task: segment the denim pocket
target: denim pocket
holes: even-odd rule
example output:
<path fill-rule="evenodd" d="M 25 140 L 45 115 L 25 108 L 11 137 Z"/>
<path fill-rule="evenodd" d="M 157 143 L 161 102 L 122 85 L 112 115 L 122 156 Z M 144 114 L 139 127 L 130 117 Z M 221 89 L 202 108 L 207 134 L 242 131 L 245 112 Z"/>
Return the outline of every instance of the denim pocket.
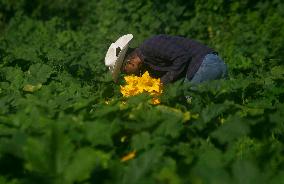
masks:
<path fill-rule="evenodd" d="M 222 62 L 224 62 L 219 58 L 220 57 L 214 54 L 207 54 L 204 58 L 202 64 L 200 65 L 206 65 L 204 66 L 209 65 L 217 65 Z"/>
<path fill-rule="evenodd" d="M 220 58 L 220 57 L 214 54 L 209 54 L 205 56 L 202 63 L 200 67 L 196 73 L 193 77 L 191 81 L 192 83 L 197 84 L 205 81 L 218 79 L 226 77 L 227 73 L 227 69 L 225 64 Z"/>

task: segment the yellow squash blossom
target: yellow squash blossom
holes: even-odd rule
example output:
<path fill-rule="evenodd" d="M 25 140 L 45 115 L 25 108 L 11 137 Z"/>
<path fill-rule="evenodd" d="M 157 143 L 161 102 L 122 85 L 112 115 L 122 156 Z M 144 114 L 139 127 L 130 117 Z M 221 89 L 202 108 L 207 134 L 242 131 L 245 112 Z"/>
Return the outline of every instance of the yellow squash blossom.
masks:
<path fill-rule="evenodd" d="M 153 95 L 152 103 L 155 104 L 159 104 L 160 102 L 158 98 L 156 97 L 159 96 L 162 92 L 162 87 L 159 79 L 152 78 L 149 74 L 147 70 L 141 77 L 137 76 L 132 76 L 134 75 L 129 76 L 125 76 L 124 78 L 126 82 L 126 84 L 125 86 L 121 86 L 121 93 L 122 93 L 124 97 L 134 96 L 140 94 L 144 92 L 148 92 L 152 97 Z"/>
<path fill-rule="evenodd" d="M 126 155 L 121 158 L 121 162 L 123 162 L 133 159 L 136 155 L 136 151 L 132 151 L 130 152 Z"/>

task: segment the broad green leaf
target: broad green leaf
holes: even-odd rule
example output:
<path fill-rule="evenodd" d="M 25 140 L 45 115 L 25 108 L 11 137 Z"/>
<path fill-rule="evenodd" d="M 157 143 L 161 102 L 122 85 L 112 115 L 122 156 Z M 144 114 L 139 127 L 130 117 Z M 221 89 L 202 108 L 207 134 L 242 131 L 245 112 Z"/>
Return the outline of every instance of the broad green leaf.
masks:
<path fill-rule="evenodd" d="M 233 117 L 229 119 L 223 124 L 223 125 L 213 132 L 212 133 L 212 137 L 217 139 L 220 143 L 224 144 L 225 143 L 231 143 L 236 140 L 242 137 L 242 136 L 246 136 L 250 131 L 250 129 L 248 123 L 243 119 L 237 117 Z"/>
<path fill-rule="evenodd" d="M 208 146 L 207 148 L 207 146 L 203 148 L 205 149 L 200 149 L 199 152 L 197 162 L 193 169 L 191 181 L 195 182 L 199 181 L 203 183 L 221 183 L 225 184 L 230 182 L 230 176 L 226 169 L 225 168 L 225 164 L 224 159 L 222 153 L 218 150 Z"/>
<path fill-rule="evenodd" d="M 241 160 L 243 161 L 236 161 L 233 165 L 232 169 L 234 180 L 235 178 L 236 183 L 241 184 L 261 183 L 265 183 L 269 182 L 264 179 L 265 175 L 262 175 L 261 173 L 255 164 L 250 161 L 246 160 Z"/>
<path fill-rule="evenodd" d="M 86 123 L 86 136 L 89 142 L 93 145 L 98 145 L 111 146 L 113 145 L 112 136 L 113 134 L 119 130 L 119 127 L 113 122 L 111 123 L 107 121 L 97 121 L 93 122 L 90 122 Z"/>
<path fill-rule="evenodd" d="M 104 168 L 108 166 L 108 163 L 110 159 L 109 155 L 100 151 L 97 151 L 90 148 L 81 148 L 72 155 L 73 159 L 72 160 L 66 168 L 64 172 L 64 181 L 67 183 L 81 182 L 91 177 L 92 172 L 95 168 L 99 167 Z"/>
<path fill-rule="evenodd" d="M 182 183 L 181 179 L 177 174 L 176 168 L 176 164 L 175 160 L 174 160 L 170 158 L 165 158 L 163 162 L 164 162 L 164 166 L 157 174 L 156 172 L 154 177 L 158 180 L 157 181 L 162 183 L 165 182 L 171 184 L 180 184 Z"/>
<path fill-rule="evenodd" d="M 25 168 L 32 172 L 44 174 L 46 178 L 55 177 L 54 180 L 61 180 L 57 177 L 65 171 L 66 167 L 69 163 L 71 155 L 74 150 L 74 146 L 71 142 L 70 138 L 63 134 L 63 127 L 57 123 L 51 123 L 49 128 L 48 128 L 46 133 L 43 137 L 39 138 L 29 138 L 23 148 L 25 161 Z"/>
<path fill-rule="evenodd" d="M 27 74 L 27 82 L 32 84 L 41 83 L 45 83 L 50 76 L 53 72 L 51 67 L 50 66 L 45 64 L 41 64 L 37 63 L 30 66 L 29 71 L 28 69 L 26 76 Z"/>
<path fill-rule="evenodd" d="M 21 88 L 24 81 L 24 77 L 23 73 L 24 74 L 21 69 L 17 67 L 13 68 L 12 67 L 9 67 L 5 68 L 5 77 L 7 81 L 9 81 L 12 88 L 14 90 Z"/>
<path fill-rule="evenodd" d="M 141 132 L 140 134 L 137 134 L 132 137 L 132 139 L 131 144 L 133 149 L 136 150 L 140 150 L 149 148 L 151 143 L 151 135 L 149 133 L 145 132 Z"/>
<path fill-rule="evenodd" d="M 153 173 L 154 169 L 153 166 L 155 165 L 156 166 L 161 165 L 162 157 L 164 150 L 162 147 L 155 147 L 151 149 L 150 149 L 145 152 L 140 154 L 138 151 L 137 156 L 137 157 L 130 161 L 127 167 L 123 173 L 122 177 L 120 182 L 123 184 L 129 183 L 130 180 L 132 182 L 130 183 L 140 184 L 148 182 L 153 183 L 149 177 Z"/>

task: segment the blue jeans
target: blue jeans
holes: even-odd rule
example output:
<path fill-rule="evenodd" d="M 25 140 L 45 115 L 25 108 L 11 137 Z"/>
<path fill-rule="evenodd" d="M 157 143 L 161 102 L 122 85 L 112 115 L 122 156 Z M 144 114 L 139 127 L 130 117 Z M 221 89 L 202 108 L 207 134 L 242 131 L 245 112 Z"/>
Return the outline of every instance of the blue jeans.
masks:
<path fill-rule="evenodd" d="M 185 82 L 189 82 L 193 84 L 198 84 L 203 82 L 206 81 L 224 78 L 227 78 L 228 74 L 227 71 L 227 67 L 223 60 L 217 55 L 213 54 L 207 54 L 204 58 L 201 65 L 198 70 L 190 81 L 189 80 L 186 75 Z"/>

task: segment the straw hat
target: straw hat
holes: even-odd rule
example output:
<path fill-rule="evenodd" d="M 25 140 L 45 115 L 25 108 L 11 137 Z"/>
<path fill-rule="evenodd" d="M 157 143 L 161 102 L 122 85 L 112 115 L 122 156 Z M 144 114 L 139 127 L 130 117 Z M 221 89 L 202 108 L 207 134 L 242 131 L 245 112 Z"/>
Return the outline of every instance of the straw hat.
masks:
<path fill-rule="evenodd" d="M 110 71 L 111 71 L 112 75 L 114 81 L 117 82 L 121 70 L 120 70 L 124 60 L 126 53 L 126 52 L 133 37 L 133 35 L 132 34 L 128 34 L 120 37 L 116 42 L 111 44 L 106 54 L 105 59 L 105 65 L 108 66 Z"/>

